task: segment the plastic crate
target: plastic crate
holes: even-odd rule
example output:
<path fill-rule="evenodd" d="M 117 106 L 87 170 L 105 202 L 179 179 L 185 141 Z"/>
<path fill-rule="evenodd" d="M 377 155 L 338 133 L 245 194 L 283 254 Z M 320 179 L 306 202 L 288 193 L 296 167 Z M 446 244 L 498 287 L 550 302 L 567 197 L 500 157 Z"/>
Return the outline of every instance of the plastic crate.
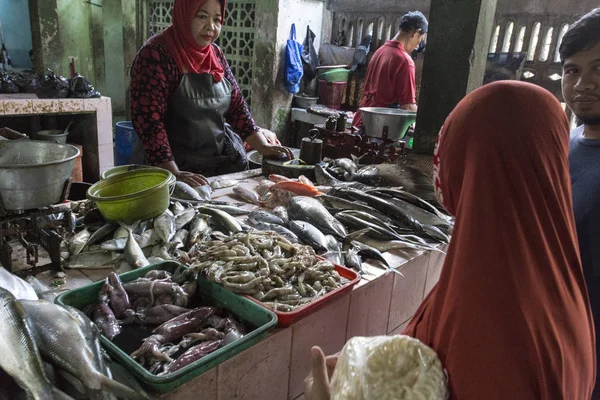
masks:
<path fill-rule="evenodd" d="M 348 279 L 350 281 L 343 285 L 312 302 L 297 308 L 293 311 L 289 312 L 274 311 L 278 318 L 278 326 L 283 327 L 289 326 L 314 312 L 338 296 L 351 290 L 354 285 L 358 283 L 361 279 L 360 275 L 353 271 L 343 266 L 335 265 L 335 270 L 344 278 Z M 254 302 L 272 311 L 272 308 L 256 299 L 250 296 L 245 296 Z"/>
<path fill-rule="evenodd" d="M 197 361 L 190 364 L 171 374 L 163 376 L 157 376 L 151 373 L 112 342 L 105 337 L 101 335 L 101 344 L 113 358 L 128 370 L 146 387 L 154 392 L 165 393 L 196 377 L 257 343 L 267 336 L 268 330 L 277 324 L 277 317 L 275 313 L 225 289 L 198 276 L 198 294 L 202 304 L 215 306 L 228 310 L 243 322 L 256 328 L 240 339 L 221 348 Z M 98 294 L 105 281 L 101 281 L 84 287 L 72 290 L 57 297 L 56 303 L 63 305 L 68 305 L 82 310 L 97 300 Z M 149 270 L 164 270 L 172 272 L 182 264 L 175 262 L 164 262 L 125 273 L 120 275 L 121 282 L 129 282 L 145 275 Z"/>

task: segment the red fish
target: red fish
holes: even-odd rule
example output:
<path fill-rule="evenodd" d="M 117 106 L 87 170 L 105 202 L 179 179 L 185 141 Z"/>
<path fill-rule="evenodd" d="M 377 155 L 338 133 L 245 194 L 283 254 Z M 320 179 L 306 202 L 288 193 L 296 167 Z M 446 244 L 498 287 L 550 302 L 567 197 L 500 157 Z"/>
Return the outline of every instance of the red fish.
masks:
<path fill-rule="evenodd" d="M 314 187 L 300 182 L 288 181 L 283 181 L 277 183 L 270 188 L 271 191 L 280 190 L 285 190 L 289 191 L 298 195 L 305 196 L 313 197 L 322 193 Z"/>

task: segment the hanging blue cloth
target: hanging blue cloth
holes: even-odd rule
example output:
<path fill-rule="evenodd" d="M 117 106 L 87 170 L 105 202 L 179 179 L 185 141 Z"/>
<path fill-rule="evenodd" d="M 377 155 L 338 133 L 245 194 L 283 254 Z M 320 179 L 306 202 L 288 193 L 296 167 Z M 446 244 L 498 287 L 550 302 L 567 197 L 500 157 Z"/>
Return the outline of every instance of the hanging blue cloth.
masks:
<path fill-rule="evenodd" d="M 284 85 L 287 91 L 293 94 L 298 93 L 301 79 L 303 75 L 302 54 L 302 45 L 296 41 L 296 33 L 295 24 L 292 24 L 289 38 L 286 44 L 285 60 L 284 69 L 285 67 L 284 76 Z"/>

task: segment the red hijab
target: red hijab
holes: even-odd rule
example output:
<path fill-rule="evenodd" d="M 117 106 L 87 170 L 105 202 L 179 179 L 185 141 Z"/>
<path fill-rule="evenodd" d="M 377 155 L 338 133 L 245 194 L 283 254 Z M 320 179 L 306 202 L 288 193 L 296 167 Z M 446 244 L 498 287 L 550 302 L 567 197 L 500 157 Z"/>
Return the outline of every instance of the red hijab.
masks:
<path fill-rule="evenodd" d="M 191 23 L 199 8 L 204 4 L 206 0 L 175 0 L 172 12 L 172 25 L 167 28 L 163 33 L 168 48 L 181 71 L 187 70 L 188 73 L 205 74 L 211 73 L 215 82 L 219 82 L 222 80 L 224 73 L 223 67 L 217 57 L 214 47 L 210 45 L 203 48 L 198 45 L 191 32 Z M 223 19 L 225 14 L 225 0 L 220 0 Z"/>
<path fill-rule="evenodd" d="M 452 399 L 461 400 L 502 399 L 535 400 L 554 399 L 589 400 L 595 381 L 595 359 L 593 323 L 578 251 L 572 205 L 568 161 L 569 132 L 567 118 L 555 97 L 540 87 L 515 81 L 505 81 L 486 85 L 465 97 L 449 116 L 440 134 L 434 158 L 437 190 L 445 208 L 457 218 L 439 281 L 420 307 L 405 332 L 435 349 L 448 372 Z"/>

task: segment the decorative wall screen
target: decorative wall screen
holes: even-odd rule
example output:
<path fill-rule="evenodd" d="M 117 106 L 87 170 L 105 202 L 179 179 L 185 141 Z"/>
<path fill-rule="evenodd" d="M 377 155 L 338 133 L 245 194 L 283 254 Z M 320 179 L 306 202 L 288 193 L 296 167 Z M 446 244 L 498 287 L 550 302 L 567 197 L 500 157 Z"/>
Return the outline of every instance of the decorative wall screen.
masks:
<path fill-rule="evenodd" d="M 223 51 L 246 100 L 249 105 L 251 104 L 252 72 L 253 66 L 252 62 L 254 49 L 256 0 L 251 0 L 227 0 L 226 20 L 217 43 Z M 148 0 L 146 8 L 148 37 L 161 32 L 171 23 L 172 18 L 171 14 L 174 0 Z"/>

